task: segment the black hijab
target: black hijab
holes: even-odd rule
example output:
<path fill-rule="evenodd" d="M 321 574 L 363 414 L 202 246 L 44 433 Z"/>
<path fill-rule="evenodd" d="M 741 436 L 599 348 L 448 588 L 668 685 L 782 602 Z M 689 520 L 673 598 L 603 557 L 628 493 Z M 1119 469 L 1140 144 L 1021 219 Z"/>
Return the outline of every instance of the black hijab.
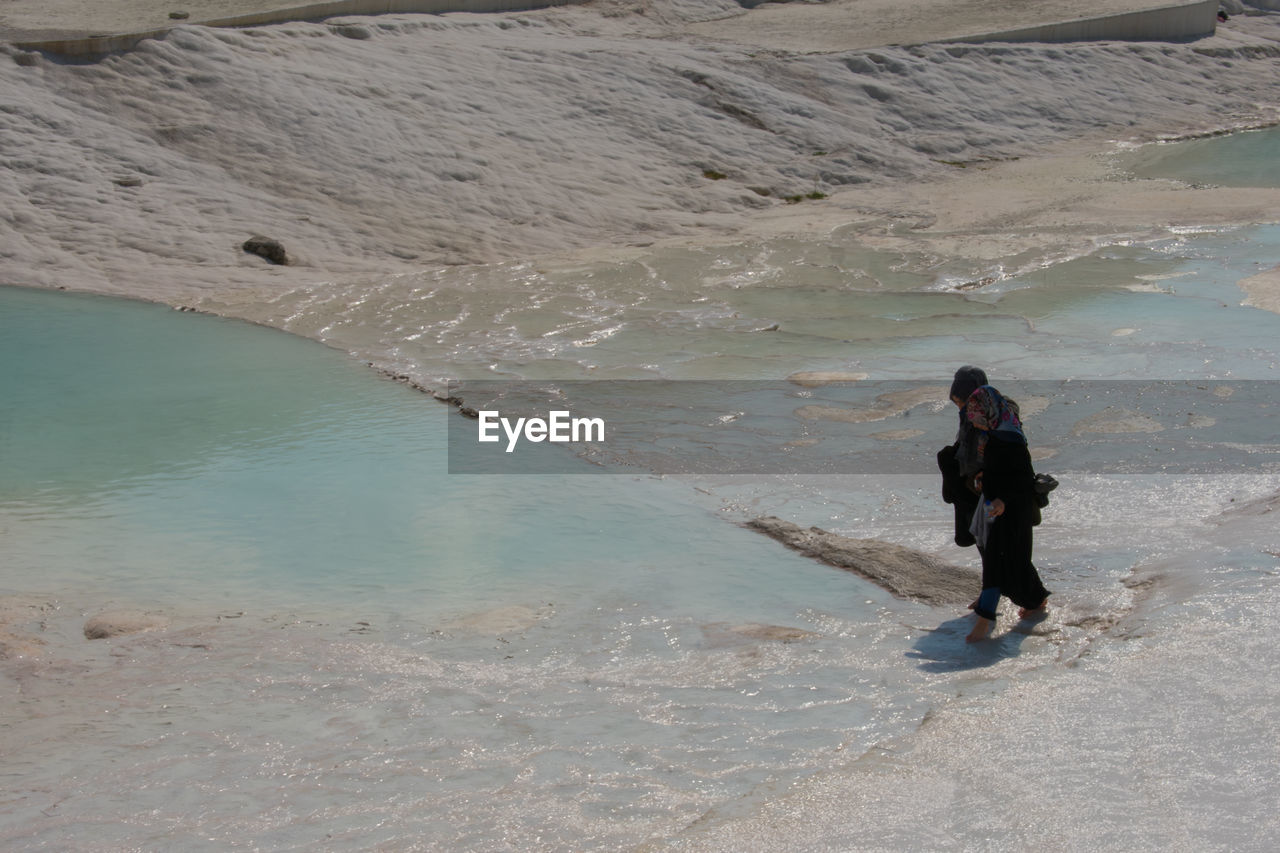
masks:
<path fill-rule="evenodd" d="M 976 430 L 966 417 L 964 404 L 975 390 L 988 384 L 985 372 L 980 368 L 966 364 L 955 372 L 949 395 L 962 401 L 959 413 L 959 425 L 955 443 L 956 451 L 955 456 L 960 474 L 966 477 L 971 476 L 981 469 L 981 454 L 979 446 L 980 431 Z"/>
<path fill-rule="evenodd" d="M 988 384 L 987 377 L 984 371 L 980 368 L 966 365 L 956 370 L 950 392 L 950 396 L 960 399 L 962 405 L 976 389 Z"/>

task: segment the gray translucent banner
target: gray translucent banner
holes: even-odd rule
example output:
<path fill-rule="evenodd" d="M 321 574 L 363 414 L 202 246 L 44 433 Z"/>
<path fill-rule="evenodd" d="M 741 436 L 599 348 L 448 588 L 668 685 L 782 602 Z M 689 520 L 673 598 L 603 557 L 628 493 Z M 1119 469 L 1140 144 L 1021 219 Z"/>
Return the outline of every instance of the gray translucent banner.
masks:
<path fill-rule="evenodd" d="M 949 383 L 831 378 L 830 374 L 803 374 L 771 381 L 466 381 L 451 384 L 451 400 L 457 408 L 448 421 L 449 472 L 460 474 L 574 473 L 745 474 L 914 474 L 936 472 L 936 451 L 954 441 L 960 412 L 947 398 Z M 1125 380 L 1121 381 L 1039 380 L 1001 383 L 997 388 L 1019 405 L 1036 469 L 1123 473 L 1202 474 L 1280 471 L 1280 382 L 1261 380 Z"/>

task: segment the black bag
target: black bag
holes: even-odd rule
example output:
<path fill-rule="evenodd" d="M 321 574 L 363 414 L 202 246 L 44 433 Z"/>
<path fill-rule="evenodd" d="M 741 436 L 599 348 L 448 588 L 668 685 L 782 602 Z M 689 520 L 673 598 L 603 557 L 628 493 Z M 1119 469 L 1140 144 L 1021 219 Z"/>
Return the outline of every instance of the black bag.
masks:
<path fill-rule="evenodd" d="M 1042 509 L 1049 504 L 1049 493 L 1058 487 L 1058 481 L 1051 475 L 1040 473 L 1035 475 L 1033 482 L 1033 489 L 1037 507 Z"/>
<path fill-rule="evenodd" d="M 942 475 L 942 498 L 945 503 L 950 504 L 956 503 L 958 495 L 958 489 L 963 487 L 955 457 L 955 446 L 947 446 L 938 451 L 937 458 L 938 466 Z"/>

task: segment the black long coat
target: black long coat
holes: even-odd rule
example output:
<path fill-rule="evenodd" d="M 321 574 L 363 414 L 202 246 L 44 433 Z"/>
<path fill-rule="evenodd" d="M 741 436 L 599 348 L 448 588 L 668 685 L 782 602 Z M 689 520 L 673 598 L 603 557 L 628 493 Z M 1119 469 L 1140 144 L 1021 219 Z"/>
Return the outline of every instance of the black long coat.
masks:
<path fill-rule="evenodd" d="M 985 501 L 1000 499 L 1005 507 L 1003 514 L 995 519 L 989 529 L 986 545 L 982 550 L 983 588 L 998 587 L 1003 595 L 1020 607 L 1034 609 L 1040 606 L 1049 592 L 1044 586 L 1032 561 L 1033 528 L 1040 518 L 1033 487 L 1034 473 L 1027 447 L 1023 443 L 1004 441 L 992 434 L 983 453 L 982 496 Z"/>

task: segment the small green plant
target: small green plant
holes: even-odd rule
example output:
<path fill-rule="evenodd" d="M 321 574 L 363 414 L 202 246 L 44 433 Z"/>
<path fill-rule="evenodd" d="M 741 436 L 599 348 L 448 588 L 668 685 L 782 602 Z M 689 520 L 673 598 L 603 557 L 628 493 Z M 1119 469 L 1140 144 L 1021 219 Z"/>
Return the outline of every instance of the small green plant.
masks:
<path fill-rule="evenodd" d="M 729 176 L 725 173 L 711 169 L 705 169 L 702 174 L 706 178 L 712 180 L 724 180 Z"/>
<path fill-rule="evenodd" d="M 791 195 L 782 197 L 785 202 L 789 204 L 795 204 L 807 199 L 810 200 L 819 200 L 827 198 L 827 194 L 817 190 L 814 190 L 807 193 Z"/>

